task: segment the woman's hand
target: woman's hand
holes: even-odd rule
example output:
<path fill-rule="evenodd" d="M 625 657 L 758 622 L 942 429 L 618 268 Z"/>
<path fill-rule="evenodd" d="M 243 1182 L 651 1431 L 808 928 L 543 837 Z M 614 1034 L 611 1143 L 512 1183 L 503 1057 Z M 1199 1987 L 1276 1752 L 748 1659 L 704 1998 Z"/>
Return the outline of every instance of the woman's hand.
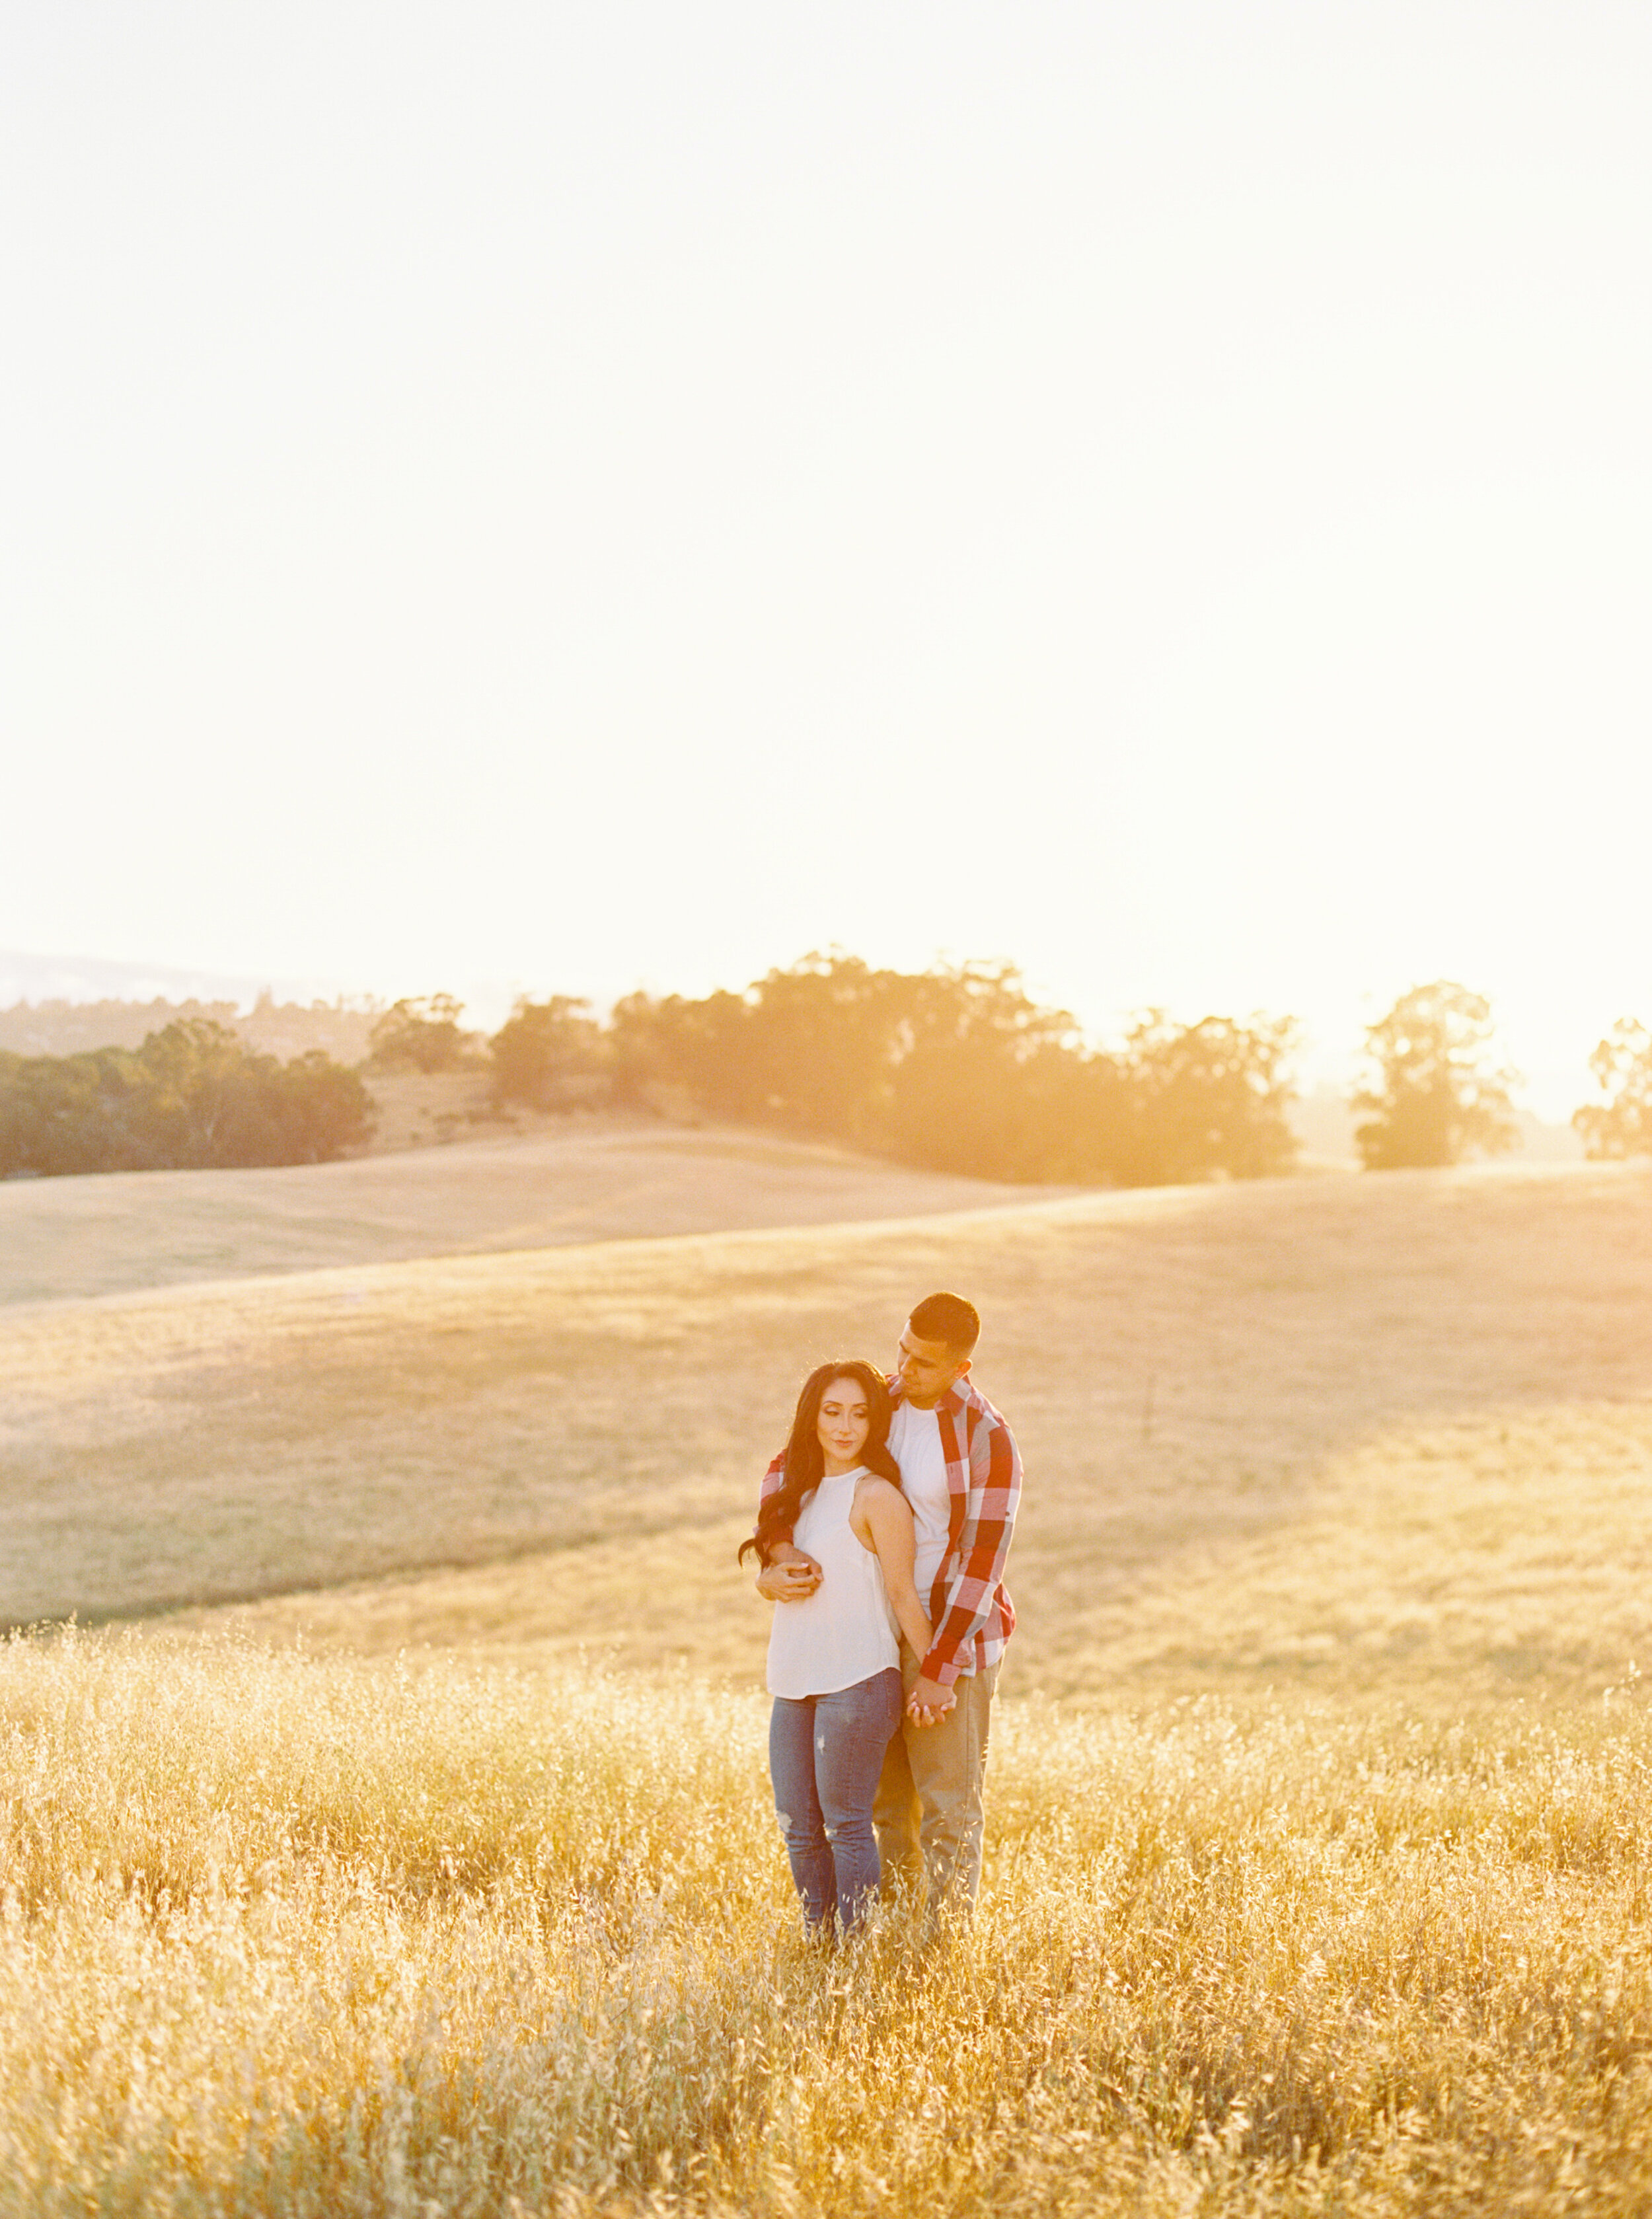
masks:
<path fill-rule="evenodd" d="M 956 1706 L 957 1696 L 954 1689 L 921 1675 L 906 1699 L 906 1713 L 914 1724 L 921 1728 L 934 1725 Z"/>
<path fill-rule="evenodd" d="M 758 1594 L 773 1602 L 795 1602 L 808 1599 L 819 1588 L 823 1575 L 819 1564 L 789 1542 L 775 1545 L 769 1560 L 760 1571 L 755 1582 Z"/>

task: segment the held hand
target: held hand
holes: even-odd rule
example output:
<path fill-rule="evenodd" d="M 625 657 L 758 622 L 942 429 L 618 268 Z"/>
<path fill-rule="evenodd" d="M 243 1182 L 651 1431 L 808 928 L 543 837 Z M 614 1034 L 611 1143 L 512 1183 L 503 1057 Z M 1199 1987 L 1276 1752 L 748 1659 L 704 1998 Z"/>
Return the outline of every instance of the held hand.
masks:
<path fill-rule="evenodd" d="M 820 1585 L 822 1576 L 819 1565 L 801 1552 L 792 1551 L 786 1562 L 775 1561 L 761 1570 L 755 1582 L 758 1594 L 776 1603 L 800 1601 L 813 1594 Z"/>
<path fill-rule="evenodd" d="M 906 1700 L 906 1714 L 920 1728 L 935 1725 L 956 1706 L 957 1697 L 954 1689 L 920 1675 Z"/>

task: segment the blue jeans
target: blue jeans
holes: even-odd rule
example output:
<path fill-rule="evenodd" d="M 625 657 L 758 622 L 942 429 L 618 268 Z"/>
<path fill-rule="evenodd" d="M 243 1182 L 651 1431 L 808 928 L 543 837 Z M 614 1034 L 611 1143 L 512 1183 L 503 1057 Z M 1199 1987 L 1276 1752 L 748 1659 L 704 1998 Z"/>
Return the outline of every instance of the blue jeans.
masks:
<path fill-rule="evenodd" d="M 885 1754 L 900 1719 L 903 1697 L 901 1672 L 892 1667 L 839 1692 L 797 1700 L 775 1698 L 770 1727 L 770 1765 L 779 1820 L 807 1924 L 814 1929 L 836 1917 L 847 1930 L 856 1924 L 879 1880 L 879 1858 L 873 1826 L 873 1806 Z"/>

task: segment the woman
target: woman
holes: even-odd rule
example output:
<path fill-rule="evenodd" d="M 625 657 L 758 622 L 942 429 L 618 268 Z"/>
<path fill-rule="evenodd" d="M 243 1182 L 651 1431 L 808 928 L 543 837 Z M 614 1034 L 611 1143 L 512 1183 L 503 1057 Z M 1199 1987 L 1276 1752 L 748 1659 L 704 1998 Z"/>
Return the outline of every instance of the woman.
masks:
<path fill-rule="evenodd" d="M 919 1656 L 928 1654 L 931 1630 L 913 1582 L 914 1523 L 887 1441 L 891 1408 L 884 1376 L 869 1363 L 849 1359 L 818 1365 L 804 1383 L 785 1457 L 782 1482 L 763 1503 L 756 1534 L 741 1545 L 741 1557 L 787 1535 L 821 1566 L 823 1577 L 813 1594 L 776 1610 L 768 1653 L 767 1687 L 774 1700 L 770 1731 L 770 1763 L 778 1815 L 809 1929 L 854 1928 L 879 1881 L 879 1867 L 871 1813 L 885 1750 L 899 1722 L 902 1701 L 899 1638 L 903 1632 Z"/>

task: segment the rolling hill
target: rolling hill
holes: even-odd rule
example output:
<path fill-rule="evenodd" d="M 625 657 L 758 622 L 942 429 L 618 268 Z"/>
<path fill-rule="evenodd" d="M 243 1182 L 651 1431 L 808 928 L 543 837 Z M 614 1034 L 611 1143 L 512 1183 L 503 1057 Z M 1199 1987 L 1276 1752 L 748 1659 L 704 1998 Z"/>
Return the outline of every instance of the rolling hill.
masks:
<path fill-rule="evenodd" d="M 0 1646 L 0 1832 L 9 1885 L 0 1930 L 0 2135 L 19 2212 L 387 2210 L 812 2215 L 1248 2212 L 1256 2219 L 1642 2212 L 1652 2191 L 1652 1961 L 1646 1921 L 1652 1547 L 1652 1174 L 1620 1166 L 1290 1180 L 333 1265 L 191 1283 L 202 1226 L 149 1221 L 157 1286 L 0 1308 L 5 1610 L 146 1617 Z M 1015 1419 L 1029 1474 L 1010 1580 L 1022 1612 L 994 1730 L 983 1902 L 971 1933 L 923 1937 L 896 1906 L 863 1948 L 803 1941 L 763 1775 L 762 1609 L 732 1554 L 803 1365 L 833 1348 L 883 1353 L 915 1292 L 963 1284 L 986 1312 L 980 1379 Z M 301 1239 L 416 1239 L 406 1192 L 395 1220 Z M 425 1223 L 464 1228 L 463 1181 Z"/>
<path fill-rule="evenodd" d="M 8 1415 L 6 1616 L 105 1616 L 289 1594 L 243 1613 L 249 1627 L 371 1648 L 415 1641 L 599 1645 L 633 1663 L 674 1657 L 741 1675 L 755 1669 L 764 1614 L 731 1566 L 755 1480 L 804 1368 L 833 1349 L 886 1355 L 910 1300 L 935 1284 L 970 1290 L 988 1320 L 977 1376 L 1015 1421 L 1030 1475 L 1014 1569 L 1020 1684 L 1058 1692 L 1270 1683 L 1282 1675 L 1357 1688 L 1391 1666 L 1443 1687 L 1557 1684 L 1617 1669 L 1638 1639 L 1649 1551 L 1649 1398 L 1652 1396 L 1652 1178 L 1607 1166 L 1397 1174 L 1045 1199 L 990 1209 L 374 1263 L 10 1308 L 0 1355 Z M 1429 1564 L 1444 1531 L 1479 1538 L 1452 1553 L 1469 1586 L 1442 1585 Z"/>
<path fill-rule="evenodd" d="M 901 1169 L 838 1149 L 742 1130 L 672 1125 L 648 1116 L 556 1118 L 528 1136 L 505 1134 L 319 1165 L 247 1170 L 148 1172 L 0 1182 L 0 1303 L 74 1298 L 171 1284 L 456 1253 L 531 1249 L 636 1237 L 908 1215 L 1026 1198 L 1026 1189 Z M 403 1126 L 416 1115 L 401 1098 L 408 1092 L 425 1106 L 444 1080 L 379 1081 Z M 475 1091 L 475 1080 L 459 1077 L 449 1087 L 456 1101 Z"/>

